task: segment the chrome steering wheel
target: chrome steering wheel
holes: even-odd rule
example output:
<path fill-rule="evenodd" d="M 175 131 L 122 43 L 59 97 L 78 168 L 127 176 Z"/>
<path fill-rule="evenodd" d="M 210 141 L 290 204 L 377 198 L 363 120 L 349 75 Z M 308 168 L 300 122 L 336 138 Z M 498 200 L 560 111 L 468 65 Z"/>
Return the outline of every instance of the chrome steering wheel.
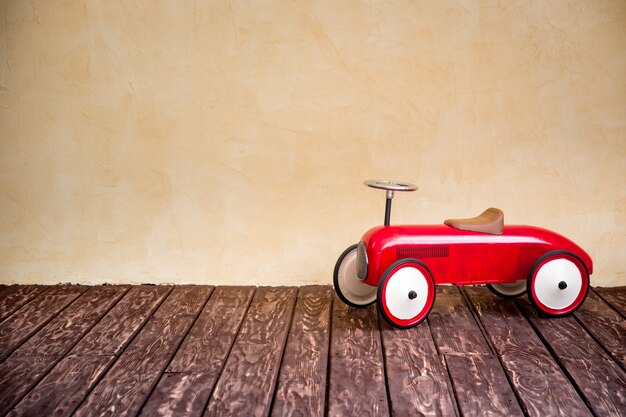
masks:
<path fill-rule="evenodd" d="M 401 182 L 390 180 L 368 180 L 364 181 L 365 186 L 366 185 L 373 188 L 382 189 L 389 191 L 414 191 L 418 189 L 416 185 L 409 183 L 405 182 Z"/>
<path fill-rule="evenodd" d="M 373 188 L 386 190 L 386 199 L 385 212 L 384 225 L 388 227 L 390 223 L 391 203 L 394 196 L 394 191 L 400 191 L 404 192 L 409 191 L 414 191 L 418 189 L 416 185 L 409 183 L 390 180 L 368 180 L 364 181 L 365 186 L 366 185 Z"/>

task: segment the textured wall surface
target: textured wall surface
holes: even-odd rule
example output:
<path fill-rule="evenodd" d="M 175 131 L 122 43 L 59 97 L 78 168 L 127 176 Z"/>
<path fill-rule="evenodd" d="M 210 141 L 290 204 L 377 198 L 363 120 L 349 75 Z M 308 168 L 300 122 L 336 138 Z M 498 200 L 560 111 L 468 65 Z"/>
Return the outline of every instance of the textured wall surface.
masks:
<path fill-rule="evenodd" d="M 622 1 L 270 1 L 52 1 L 0 0 L 0 283 L 109 282 L 188 282 L 276 284 L 329 283 L 337 255 L 370 227 L 383 222 L 383 193 L 360 185 L 365 178 L 382 177 L 416 182 L 420 191 L 395 197 L 392 223 L 440 223 L 444 218 L 474 216 L 490 205 L 504 209 L 506 222 L 544 226 L 568 236 L 588 251 L 596 262 L 595 285 L 626 285 L 626 3 Z"/>

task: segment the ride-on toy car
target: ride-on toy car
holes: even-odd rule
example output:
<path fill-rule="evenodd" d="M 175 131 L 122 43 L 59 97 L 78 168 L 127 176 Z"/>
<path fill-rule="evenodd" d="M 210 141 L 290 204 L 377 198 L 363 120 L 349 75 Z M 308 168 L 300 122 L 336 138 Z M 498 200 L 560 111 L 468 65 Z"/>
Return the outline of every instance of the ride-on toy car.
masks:
<path fill-rule="evenodd" d="M 418 188 L 412 184 L 382 180 L 369 180 L 364 183 L 371 187 L 386 190 L 386 204 L 384 225 L 373 228 L 366 232 L 358 243 L 347 248 L 338 259 L 334 271 L 334 288 L 341 300 L 352 307 L 364 307 L 376 302 L 381 315 L 395 328 L 411 328 L 426 318 L 435 303 L 436 284 L 475 285 L 486 284 L 492 292 L 502 297 L 512 298 L 527 293 L 530 300 L 540 311 L 549 316 L 560 317 L 574 312 L 586 298 L 593 266 L 590 256 L 572 241 L 552 231 L 532 226 L 504 225 L 502 211 L 491 207 L 477 217 L 466 219 L 449 219 L 440 225 L 390 225 L 391 202 L 395 191 L 414 191 Z"/>

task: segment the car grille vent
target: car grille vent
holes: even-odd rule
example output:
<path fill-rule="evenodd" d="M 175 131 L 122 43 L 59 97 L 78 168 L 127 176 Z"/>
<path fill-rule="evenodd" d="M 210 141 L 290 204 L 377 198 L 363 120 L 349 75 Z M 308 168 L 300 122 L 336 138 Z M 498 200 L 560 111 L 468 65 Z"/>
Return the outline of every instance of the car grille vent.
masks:
<path fill-rule="evenodd" d="M 432 245 L 430 246 L 404 247 L 397 248 L 397 259 L 412 258 L 418 259 L 448 257 L 449 255 L 449 245 Z"/>

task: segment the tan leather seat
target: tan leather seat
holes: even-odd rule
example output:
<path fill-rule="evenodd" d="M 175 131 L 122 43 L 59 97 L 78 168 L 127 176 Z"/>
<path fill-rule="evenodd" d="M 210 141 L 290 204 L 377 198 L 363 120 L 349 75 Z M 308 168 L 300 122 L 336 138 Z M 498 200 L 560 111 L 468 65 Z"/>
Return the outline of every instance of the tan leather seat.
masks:
<path fill-rule="evenodd" d="M 489 208 L 478 216 L 473 218 L 461 219 L 447 219 L 443 222 L 445 224 L 458 229 L 499 235 L 503 233 L 504 216 L 503 211 L 497 208 Z"/>

